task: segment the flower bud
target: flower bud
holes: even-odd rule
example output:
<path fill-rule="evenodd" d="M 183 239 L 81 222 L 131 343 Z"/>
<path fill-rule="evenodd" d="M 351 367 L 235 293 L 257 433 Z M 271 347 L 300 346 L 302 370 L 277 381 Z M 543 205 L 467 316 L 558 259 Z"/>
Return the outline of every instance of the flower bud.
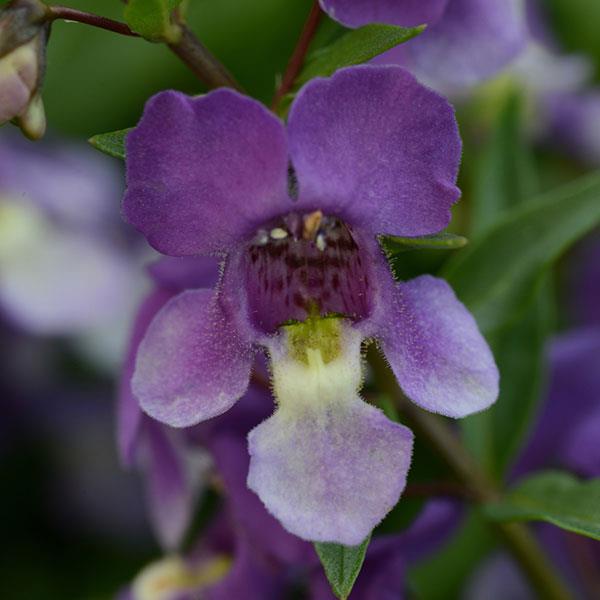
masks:
<path fill-rule="evenodd" d="M 46 125 L 43 105 L 40 93 L 45 67 L 47 41 L 49 33 L 48 8 L 38 0 L 14 0 L 0 12 L 0 125 L 14 119 L 28 137 L 35 139 L 42 137 Z"/>

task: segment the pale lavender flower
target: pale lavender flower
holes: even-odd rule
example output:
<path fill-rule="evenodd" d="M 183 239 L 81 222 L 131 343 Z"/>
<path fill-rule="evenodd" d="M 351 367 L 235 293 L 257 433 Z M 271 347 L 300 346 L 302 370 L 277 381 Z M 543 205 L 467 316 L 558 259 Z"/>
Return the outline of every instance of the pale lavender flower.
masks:
<path fill-rule="evenodd" d="M 412 433 L 360 398 L 362 341 L 376 338 L 406 394 L 423 407 L 456 418 L 486 408 L 497 398 L 498 374 L 491 354 L 472 317 L 444 281 L 426 275 L 406 283 L 395 283 L 377 240 L 379 234 L 414 236 L 434 233 L 446 227 L 459 192 L 455 185 L 460 155 L 460 141 L 452 109 L 442 97 L 424 87 L 402 68 L 365 66 L 342 70 L 330 79 L 314 79 L 298 94 L 286 126 L 257 102 L 227 89 L 195 99 L 173 91 L 159 94 L 148 102 L 141 122 L 127 138 L 127 190 L 124 214 L 160 252 L 175 256 L 215 254 L 223 259 L 223 272 L 216 290 L 187 290 L 167 303 L 151 324 L 139 348 L 131 387 L 146 413 L 174 427 L 187 427 L 227 411 L 246 391 L 254 356 L 260 346 L 268 350 L 278 410 L 249 434 L 250 465 L 248 484 L 289 531 L 306 539 L 359 544 L 394 505 L 404 488 L 412 447 Z"/>
<path fill-rule="evenodd" d="M 523 2 L 519 0 L 503 0 L 496 2 L 482 0 L 321 0 L 321 5 L 333 18 L 350 27 L 356 27 L 372 23 L 386 23 L 403 26 L 427 25 L 427 29 L 416 38 L 391 50 L 377 58 L 375 62 L 405 65 L 421 80 L 441 90 L 452 91 L 475 84 L 494 75 L 507 65 L 523 50 L 528 36 Z"/>
<path fill-rule="evenodd" d="M 8 136 L 0 141 L 0 315 L 19 328 L 33 334 L 75 336 L 86 341 L 100 329 L 105 330 L 123 318 L 127 318 L 141 286 L 138 271 L 138 254 L 119 225 L 115 202 L 120 193 L 118 175 L 102 157 L 89 156 L 77 146 L 51 144 L 34 147 Z M 108 344 L 107 351 L 113 352 L 113 344 Z"/>

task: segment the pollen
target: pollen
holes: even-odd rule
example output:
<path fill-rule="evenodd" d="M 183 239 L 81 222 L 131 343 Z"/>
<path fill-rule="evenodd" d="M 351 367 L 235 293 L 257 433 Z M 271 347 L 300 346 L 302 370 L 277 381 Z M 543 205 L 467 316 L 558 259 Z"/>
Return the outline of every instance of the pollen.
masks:
<path fill-rule="evenodd" d="M 275 227 L 277 228 L 272 229 L 270 233 L 271 238 L 275 240 L 282 240 L 288 237 L 288 232 L 284 229 L 279 227 Z"/>
<path fill-rule="evenodd" d="M 319 209 L 305 216 L 303 220 L 303 228 L 302 235 L 303 239 L 308 240 L 314 240 L 317 233 L 318 233 L 323 218 L 323 214 Z"/>

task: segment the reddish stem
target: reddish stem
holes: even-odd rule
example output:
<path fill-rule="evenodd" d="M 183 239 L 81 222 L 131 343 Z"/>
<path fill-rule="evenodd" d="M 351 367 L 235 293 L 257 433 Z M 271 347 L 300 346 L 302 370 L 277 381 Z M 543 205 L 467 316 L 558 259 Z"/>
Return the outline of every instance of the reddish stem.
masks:
<path fill-rule="evenodd" d="M 55 20 L 59 19 L 78 22 L 127 36 L 136 37 L 141 37 L 129 28 L 125 23 L 119 22 L 108 18 L 63 6 L 52 6 L 48 8 L 51 20 Z"/>
<path fill-rule="evenodd" d="M 312 6 L 296 45 L 284 72 L 281 83 L 275 93 L 272 104 L 272 109 L 275 110 L 279 105 L 282 99 L 291 89 L 304 63 L 306 55 L 312 40 L 316 32 L 323 13 L 320 8 L 318 0 L 315 0 Z"/>

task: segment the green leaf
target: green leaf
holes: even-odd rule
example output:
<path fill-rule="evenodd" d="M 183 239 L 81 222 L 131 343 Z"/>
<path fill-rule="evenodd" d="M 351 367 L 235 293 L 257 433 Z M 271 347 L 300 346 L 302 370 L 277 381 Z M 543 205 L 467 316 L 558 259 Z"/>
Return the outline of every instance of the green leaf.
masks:
<path fill-rule="evenodd" d="M 523 98 L 517 91 L 511 91 L 507 96 L 494 124 L 489 140 L 473 161 L 477 166 L 473 184 L 471 220 L 472 224 L 471 234 L 476 236 L 494 223 L 503 212 L 533 197 L 538 191 L 537 178 L 533 165 L 533 158 L 525 138 L 525 128 L 523 122 Z"/>
<path fill-rule="evenodd" d="M 326 47 L 318 50 L 309 56 L 295 83 L 295 90 L 311 79 L 318 76 L 328 76 L 343 67 L 365 63 L 374 57 L 392 48 L 413 38 L 424 30 L 424 26 L 406 28 L 389 25 L 371 24 L 348 32 Z"/>
<path fill-rule="evenodd" d="M 538 473 L 519 484 L 511 491 L 503 501 L 485 506 L 485 511 L 487 516 L 495 520 L 503 521 L 524 520 L 544 521 L 569 531 L 600 540 L 600 478 L 586 481 L 581 481 L 569 474 L 556 471 L 548 471 L 542 473 Z"/>
<path fill-rule="evenodd" d="M 517 455 L 528 432 L 530 423 L 536 412 L 536 408 L 542 394 L 546 371 L 545 350 L 547 339 L 554 326 L 554 308 L 552 283 L 549 273 L 544 283 L 537 292 L 535 300 L 519 319 L 496 331 L 488 338 L 500 372 L 501 387 L 498 401 L 487 410 L 461 420 L 461 428 L 466 446 L 488 471 L 498 479 L 506 472 Z"/>
<path fill-rule="evenodd" d="M 131 29 L 146 39 L 153 41 L 158 41 L 169 40 L 173 34 L 173 27 L 170 16 L 171 12 L 180 2 L 176 0 L 129 0 L 124 11 L 124 16 L 127 23 Z"/>
<path fill-rule="evenodd" d="M 335 596 L 341 600 L 348 598 L 354 584 L 362 566 L 370 540 L 370 535 L 358 546 L 350 547 L 332 543 L 315 543 L 314 547 L 324 568 L 326 575 Z"/>
<path fill-rule="evenodd" d="M 490 474 L 501 480 L 520 448 L 542 393 L 545 371 L 544 345 L 553 327 L 553 290 L 549 272 L 530 306 L 516 319 L 498 328 L 488 336 L 500 373 L 502 383 L 498 400 L 490 409 L 462 420 L 460 424 L 464 442 Z M 535 194 L 538 184 L 530 150 L 524 138 L 522 123 L 522 97 L 512 89 L 505 99 L 486 144 L 478 150 L 478 159 L 473 158 L 469 164 L 476 164 L 473 186 L 471 220 L 474 238 L 480 237 L 511 208 L 523 203 Z"/>
<path fill-rule="evenodd" d="M 595 172 L 523 204 L 507 212 L 503 218 L 487 231 L 486 235 L 476 240 L 449 260 L 442 273 L 454 288 L 460 298 L 475 315 L 482 329 L 489 333 L 519 317 L 533 299 L 536 289 L 540 286 L 547 268 L 572 244 L 591 230 L 600 222 L 600 172 Z"/>
<path fill-rule="evenodd" d="M 450 233 L 444 232 L 438 234 L 416 237 L 406 237 L 388 236 L 382 237 L 382 242 L 386 250 L 393 254 L 411 250 L 437 249 L 438 250 L 451 250 L 464 247 L 468 242 L 468 238 Z"/>
<path fill-rule="evenodd" d="M 126 136 L 133 128 L 124 129 L 102 134 L 95 135 L 88 140 L 89 143 L 97 149 L 111 156 L 122 159 L 125 159 L 126 154 L 125 145 Z"/>

